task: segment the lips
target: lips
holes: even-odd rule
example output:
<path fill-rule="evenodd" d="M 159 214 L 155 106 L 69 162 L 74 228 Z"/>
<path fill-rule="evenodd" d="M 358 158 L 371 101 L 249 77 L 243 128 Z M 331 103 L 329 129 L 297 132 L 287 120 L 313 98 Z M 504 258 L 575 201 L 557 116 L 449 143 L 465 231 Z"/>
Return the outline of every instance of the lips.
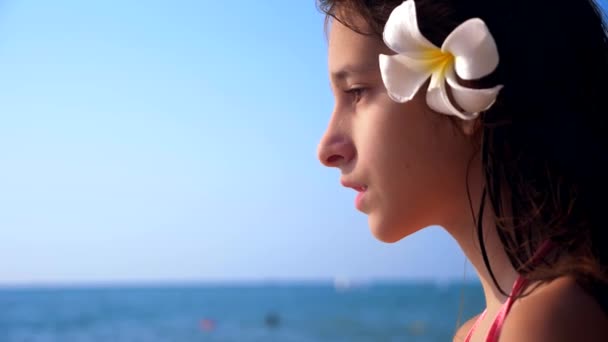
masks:
<path fill-rule="evenodd" d="M 355 206 L 358 210 L 363 211 L 365 206 L 364 203 L 364 199 L 368 186 L 364 184 L 355 182 L 349 181 L 345 179 L 341 179 L 341 183 L 344 187 L 351 188 L 358 192 L 358 193 L 355 199 Z"/>
<path fill-rule="evenodd" d="M 354 190 L 359 192 L 363 192 L 367 190 L 367 185 L 362 184 L 348 181 L 346 180 L 341 180 L 341 184 L 345 187 L 354 189 Z"/>
<path fill-rule="evenodd" d="M 363 192 L 367 190 L 367 187 L 365 186 L 356 186 L 358 187 L 353 187 L 354 190 L 361 192 Z"/>

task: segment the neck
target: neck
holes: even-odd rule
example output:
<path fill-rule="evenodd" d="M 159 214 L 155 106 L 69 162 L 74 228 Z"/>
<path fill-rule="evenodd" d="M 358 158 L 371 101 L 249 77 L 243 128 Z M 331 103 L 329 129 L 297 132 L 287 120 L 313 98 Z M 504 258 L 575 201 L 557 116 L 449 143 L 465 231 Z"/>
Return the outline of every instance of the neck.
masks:
<path fill-rule="evenodd" d="M 458 222 L 453 222 L 444 226 L 446 230 L 450 233 L 460 246 L 464 253 L 476 270 L 483 288 L 487 310 L 492 311 L 497 310 L 507 298 L 499 289 L 498 285 L 508 295 L 518 276 L 509 259 L 502 245 L 496 229 L 493 209 L 486 195 L 485 206 L 482 217 L 478 217 L 482 196 L 483 183 L 480 170 L 476 170 L 476 181 L 470 184 L 471 194 L 471 206 L 476 211 L 474 220 L 469 205 L 469 201 L 466 195 L 466 187 L 464 192 L 463 207 L 458 210 L 463 214 Z M 482 226 L 484 245 L 488 260 L 496 281 L 494 281 L 484 261 L 478 236 L 476 224 L 476 220 L 482 220 Z"/>
<path fill-rule="evenodd" d="M 474 267 L 479 278 L 483 289 L 487 308 L 491 310 L 495 309 L 501 306 L 507 298 L 499 289 L 497 285 L 505 292 L 509 294 L 514 283 L 519 276 L 512 266 L 503 248 L 495 228 L 493 220 L 485 219 L 483 222 L 484 239 L 486 252 L 492 272 L 496 280 L 496 284 L 484 262 L 480 245 L 477 238 L 476 227 L 471 223 L 471 228 L 462 230 L 461 232 L 450 232 L 460 246 L 466 256 Z"/>

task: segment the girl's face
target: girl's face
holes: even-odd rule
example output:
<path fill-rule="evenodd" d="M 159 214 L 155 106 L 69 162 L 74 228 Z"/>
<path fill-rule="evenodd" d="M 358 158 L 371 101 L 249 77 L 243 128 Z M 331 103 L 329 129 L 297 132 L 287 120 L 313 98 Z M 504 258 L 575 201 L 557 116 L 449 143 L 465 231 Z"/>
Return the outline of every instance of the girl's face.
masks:
<path fill-rule="evenodd" d="M 381 241 L 394 242 L 426 226 L 437 224 L 446 227 L 460 222 L 465 213 L 470 221 L 465 182 L 467 165 L 473 154 L 473 147 L 460 126 L 456 125 L 441 114 L 433 113 L 425 104 L 425 85 L 412 101 L 402 104 L 392 101 L 387 94 L 380 74 L 378 58 L 381 53 L 392 54 L 378 37 L 358 34 L 334 19 L 329 33 L 328 61 L 331 85 L 335 101 L 335 105 L 326 131 L 320 142 L 318 153 L 321 163 L 329 167 L 337 167 L 341 172 L 341 183 L 358 191 L 355 207 L 368 215 L 369 224 L 373 234 Z M 362 29 L 368 29 L 363 23 L 359 23 Z"/>

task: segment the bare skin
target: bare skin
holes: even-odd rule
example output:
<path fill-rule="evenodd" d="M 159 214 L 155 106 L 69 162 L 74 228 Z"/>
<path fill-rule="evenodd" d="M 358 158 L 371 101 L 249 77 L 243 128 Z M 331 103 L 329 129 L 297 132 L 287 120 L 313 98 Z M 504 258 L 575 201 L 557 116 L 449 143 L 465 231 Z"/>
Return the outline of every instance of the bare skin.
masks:
<path fill-rule="evenodd" d="M 335 104 L 327 129 L 319 144 L 318 153 L 322 165 L 339 168 L 343 185 L 363 190 L 358 209 L 367 214 L 371 232 L 377 239 L 387 242 L 395 242 L 428 226 L 439 225 L 454 237 L 477 271 L 483 288 L 488 313 L 474 334 L 472 341 L 484 341 L 491 322 L 506 298 L 497 289 L 486 270 L 475 234 L 475 229 L 467 195 L 465 177 L 468 177 L 473 208 L 478 208 L 484 181 L 474 135 L 474 123 L 462 121 L 456 125 L 443 115 L 433 112 L 426 106 L 424 89 L 411 101 L 403 104 L 392 101 L 386 93 L 378 65 L 378 54 L 392 54 L 378 37 L 360 35 L 339 22 L 333 21 L 329 36 L 328 63 Z M 502 341 L 522 342 L 531 341 L 572 341 L 566 332 L 578 331 L 579 327 L 586 328 L 584 341 L 608 341 L 608 321 L 595 301 L 571 280 L 564 278 L 539 287 L 527 298 L 516 301 L 503 328 Z M 494 219 L 487 209 L 483 219 L 486 241 L 486 248 L 495 275 L 502 289 L 510 290 L 518 275 L 511 265 L 493 227 Z M 471 319 L 456 334 L 454 341 L 463 340 L 471 325 Z M 365 23 L 361 21 L 358 26 L 366 30 Z"/>

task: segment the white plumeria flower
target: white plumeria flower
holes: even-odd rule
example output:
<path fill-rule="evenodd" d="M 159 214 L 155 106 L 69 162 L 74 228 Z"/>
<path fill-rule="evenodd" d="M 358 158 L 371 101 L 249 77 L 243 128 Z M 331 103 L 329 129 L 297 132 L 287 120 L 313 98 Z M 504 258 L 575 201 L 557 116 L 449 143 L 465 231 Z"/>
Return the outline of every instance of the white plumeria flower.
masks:
<path fill-rule="evenodd" d="M 407 0 L 393 10 L 385 26 L 383 36 L 385 44 L 398 54 L 390 56 L 381 54 L 379 58 L 381 74 L 389 96 L 395 101 L 402 103 L 411 100 L 430 76 L 431 80 L 426 96 L 427 105 L 436 112 L 457 116 L 465 120 L 475 119 L 480 112 L 488 109 L 494 103 L 502 85 L 487 89 L 468 88 L 459 84 L 457 76 L 464 80 L 476 80 L 488 75 L 496 69 L 499 59 L 495 42 L 484 22 L 478 18 L 467 20 L 452 31 L 445 40 L 441 48 L 436 47 L 421 34 L 417 21 L 415 0 Z M 449 84 L 450 94 L 455 103 L 451 101 L 447 88 Z"/>

